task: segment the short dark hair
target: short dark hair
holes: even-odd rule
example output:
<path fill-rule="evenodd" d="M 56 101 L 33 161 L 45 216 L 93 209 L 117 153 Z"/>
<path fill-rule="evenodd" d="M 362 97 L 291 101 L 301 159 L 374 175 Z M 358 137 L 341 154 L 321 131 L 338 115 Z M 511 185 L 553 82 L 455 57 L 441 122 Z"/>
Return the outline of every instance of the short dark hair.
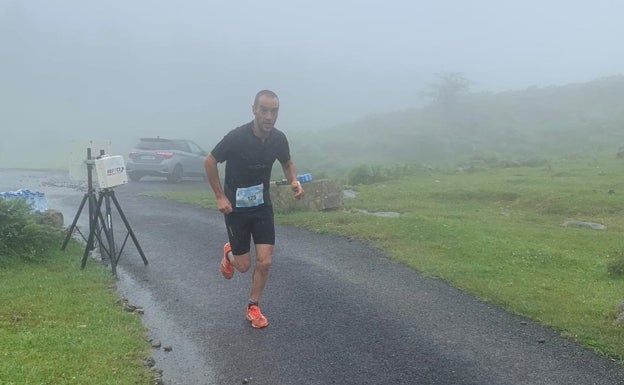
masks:
<path fill-rule="evenodd" d="M 255 97 L 253 106 L 256 106 L 260 97 L 263 96 L 268 96 L 277 99 L 279 103 L 279 98 L 276 93 L 270 90 L 266 89 L 258 92 Z"/>

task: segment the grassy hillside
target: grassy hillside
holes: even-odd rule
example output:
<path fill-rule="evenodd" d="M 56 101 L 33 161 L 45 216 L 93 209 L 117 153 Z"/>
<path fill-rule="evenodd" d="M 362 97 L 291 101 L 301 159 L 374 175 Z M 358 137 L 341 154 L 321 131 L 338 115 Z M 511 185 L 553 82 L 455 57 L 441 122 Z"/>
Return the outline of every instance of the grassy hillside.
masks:
<path fill-rule="evenodd" d="M 463 94 L 453 105 L 440 105 L 432 104 L 427 107 L 371 116 L 349 125 L 302 134 L 291 134 L 292 145 L 299 169 L 339 175 L 357 164 L 383 164 L 437 162 L 451 163 L 477 155 L 495 157 L 506 160 L 520 160 L 546 156 L 567 154 L 584 155 L 606 150 L 615 151 L 624 140 L 624 76 L 614 76 L 587 83 L 498 93 Z M 375 98 L 383 98 L 383 95 L 370 95 Z"/>
<path fill-rule="evenodd" d="M 326 213 L 296 213 L 279 217 L 279 222 L 305 227 L 320 232 L 334 233 L 371 241 L 397 260 L 426 274 L 441 278 L 483 299 L 503 306 L 512 312 L 528 316 L 558 330 L 563 334 L 605 354 L 624 357 L 624 328 L 614 320 L 623 311 L 624 282 L 621 268 L 624 264 L 623 220 L 624 204 L 623 160 L 608 156 L 594 159 L 560 159 L 543 166 L 488 169 L 480 172 L 422 173 L 382 183 L 355 187 L 359 194 L 356 198 L 345 201 L 346 210 Z M 605 224 L 606 231 L 561 226 L 569 220 Z M 401 213 L 400 218 L 384 218 L 362 214 L 360 210 Z"/>

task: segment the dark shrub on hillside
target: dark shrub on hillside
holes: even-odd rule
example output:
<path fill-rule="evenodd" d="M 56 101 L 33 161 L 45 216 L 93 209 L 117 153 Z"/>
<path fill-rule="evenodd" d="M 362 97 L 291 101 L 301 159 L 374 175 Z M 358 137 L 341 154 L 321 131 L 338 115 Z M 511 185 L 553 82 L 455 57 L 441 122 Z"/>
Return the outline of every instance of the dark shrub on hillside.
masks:
<path fill-rule="evenodd" d="M 381 182 L 386 181 L 390 179 L 387 170 L 385 170 L 380 166 L 375 166 L 361 165 L 353 168 L 349 171 L 347 178 L 347 183 L 351 185 L 367 185 Z"/>
<path fill-rule="evenodd" d="M 613 253 L 613 258 L 607 262 L 607 270 L 610 276 L 615 277 L 624 277 L 624 250 L 620 250 Z"/>
<path fill-rule="evenodd" d="M 17 259 L 29 261 L 34 261 L 43 259 L 51 248 L 59 246 L 62 239 L 62 230 L 47 225 L 39 224 L 31 212 L 31 206 L 23 200 L 19 199 L 8 199 L 0 198 L 0 267 L 4 266 L 9 259 Z"/>

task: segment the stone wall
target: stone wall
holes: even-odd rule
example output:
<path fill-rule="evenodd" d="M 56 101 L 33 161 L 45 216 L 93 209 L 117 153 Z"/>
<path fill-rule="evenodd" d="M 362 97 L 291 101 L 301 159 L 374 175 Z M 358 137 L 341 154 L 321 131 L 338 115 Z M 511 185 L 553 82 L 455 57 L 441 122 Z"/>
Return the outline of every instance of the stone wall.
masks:
<path fill-rule="evenodd" d="M 313 211 L 332 210 L 340 208 L 342 203 L 342 190 L 336 182 L 329 180 L 319 180 L 305 183 L 302 185 L 305 191 L 304 197 L 300 200 L 295 200 L 291 187 L 288 185 L 278 185 L 272 184 L 270 188 L 271 198 L 273 205 L 276 210 L 296 210 Z"/>

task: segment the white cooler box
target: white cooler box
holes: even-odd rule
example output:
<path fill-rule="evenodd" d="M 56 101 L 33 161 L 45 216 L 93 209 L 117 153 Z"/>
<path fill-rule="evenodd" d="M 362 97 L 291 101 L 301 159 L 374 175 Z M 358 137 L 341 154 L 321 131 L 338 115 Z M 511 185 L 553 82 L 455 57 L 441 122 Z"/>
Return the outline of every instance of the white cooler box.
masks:
<path fill-rule="evenodd" d="M 124 161 L 122 156 L 106 156 L 106 155 L 101 158 L 95 160 L 95 168 L 100 188 L 109 188 L 125 184 L 129 181 L 128 180 Z"/>

